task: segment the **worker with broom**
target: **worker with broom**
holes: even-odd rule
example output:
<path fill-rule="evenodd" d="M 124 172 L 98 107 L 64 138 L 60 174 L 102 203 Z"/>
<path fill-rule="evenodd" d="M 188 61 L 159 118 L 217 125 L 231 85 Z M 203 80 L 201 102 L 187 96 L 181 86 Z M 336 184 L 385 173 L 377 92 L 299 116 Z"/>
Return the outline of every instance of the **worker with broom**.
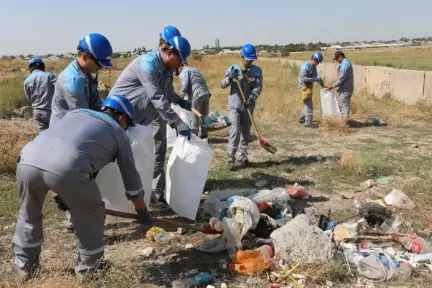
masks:
<path fill-rule="evenodd" d="M 301 65 L 298 78 L 299 84 L 300 97 L 303 102 L 303 109 L 300 115 L 299 122 L 300 123 L 309 128 L 317 128 L 313 123 L 313 83 L 315 82 L 319 83 L 324 88 L 324 83 L 320 76 L 318 76 L 317 69 L 316 67 L 323 61 L 323 56 L 321 52 L 314 53 L 309 61 L 307 61 Z"/>
<path fill-rule="evenodd" d="M 98 71 L 104 67 L 111 67 L 112 46 L 106 37 L 97 33 L 91 33 L 80 40 L 77 47 L 78 52 L 78 56 L 61 72 L 55 85 L 55 90 L 52 102 L 52 112 L 50 122 L 50 126 L 55 125 L 57 121 L 63 118 L 69 111 L 82 108 L 94 110 L 100 110 L 100 105 L 101 101 L 99 97 L 97 75 Z M 60 197 L 53 192 L 52 195 L 58 209 L 66 212 L 66 223 L 67 231 L 73 232 L 74 226 L 71 220 L 70 213 L 62 204 Z M 96 77 L 92 76 L 96 73 Z"/>
<path fill-rule="evenodd" d="M 263 84 L 263 77 L 261 68 L 253 64 L 257 57 L 256 48 L 250 44 L 244 44 L 241 49 L 241 61 L 239 65 L 235 64 L 229 67 L 224 76 L 220 84 L 223 89 L 231 86 L 229 95 L 228 108 L 229 117 L 232 123 L 229 134 L 228 147 L 228 159 L 227 163 L 228 169 L 232 170 L 236 169 L 235 158 L 237 150 L 239 150 L 238 161 L 238 167 L 241 168 L 249 164 L 247 153 L 251 124 L 250 119 L 246 109 L 253 113 L 258 98 L 262 90 Z M 239 79 L 242 88 L 247 98 L 244 103 L 237 84 L 232 82 L 235 78 Z"/>
<path fill-rule="evenodd" d="M 94 175 L 107 164 L 116 160 L 122 175 L 127 198 L 132 201 L 137 213 L 137 219 L 139 223 L 152 226 L 152 219 L 143 200 L 144 192 L 140 176 L 136 169 L 131 146 L 125 131 L 130 126 L 134 126 L 134 112 L 131 102 L 121 95 L 110 95 L 101 105 L 101 112 L 85 109 L 76 109 L 68 113 L 47 130 L 25 146 L 17 160 L 17 169 L 16 174 L 21 204 L 13 240 L 14 265 L 21 279 L 26 280 L 37 272 L 43 239 L 42 212 L 45 197 L 49 189 L 55 190 L 61 198 L 62 204 L 70 210 L 75 229 L 78 258 L 74 273 L 79 277 L 84 277 L 89 273 L 103 267 L 104 244 L 103 240 L 104 232 L 105 208 Z"/>
<path fill-rule="evenodd" d="M 196 109 L 204 118 L 209 114 L 209 103 L 211 95 L 205 79 L 201 74 L 198 69 L 187 66 L 184 67 L 182 66 L 175 71 L 175 75 L 180 77 L 181 84 L 181 88 L 179 93 L 180 97 L 186 98 L 192 104 L 192 108 Z M 194 113 L 189 113 L 189 125 L 193 134 L 198 135 L 200 121 L 200 117 Z M 208 133 L 207 128 L 205 123 L 201 123 L 201 138 L 204 139 L 208 137 Z"/>
<path fill-rule="evenodd" d="M 187 64 L 187 59 L 191 52 L 191 47 L 189 41 L 185 38 L 181 36 L 175 36 L 172 38 L 161 41 L 161 49 L 142 55 L 131 62 L 123 71 L 115 83 L 110 93 L 123 95 L 130 100 L 136 111 L 136 120 L 138 124 L 147 125 L 152 124 L 153 128 L 153 136 L 155 143 L 155 160 L 153 186 L 152 197 L 152 201 L 163 206 L 167 206 L 164 197 L 164 186 L 165 182 L 164 175 L 164 166 L 166 147 L 166 124 L 168 123 L 171 127 L 176 129 L 178 134 L 190 138 L 191 134 L 189 126 L 184 122 L 180 118 L 170 106 L 172 102 L 179 104 L 182 108 L 190 110 L 190 103 L 177 95 L 173 92 L 172 83 L 173 72 L 181 66 Z"/>
<path fill-rule="evenodd" d="M 338 68 L 337 80 L 331 85 L 326 87 L 328 90 L 335 89 L 339 93 L 340 98 L 339 100 L 340 104 L 341 115 L 347 126 L 349 126 L 350 103 L 351 99 L 354 89 L 354 77 L 353 68 L 350 61 L 345 58 L 345 54 L 339 50 L 335 52 L 334 59 L 340 64 Z"/>
<path fill-rule="evenodd" d="M 34 58 L 29 61 L 29 69 L 31 74 L 24 80 L 24 90 L 26 97 L 31 103 L 33 110 L 33 118 L 37 126 L 39 133 L 47 129 L 48 129 L 51 115 L 51 107 L 54 91 L 54 86 L 57 79 L 54 74 L 45 71 L 45 65 L 41 58 Z"/>

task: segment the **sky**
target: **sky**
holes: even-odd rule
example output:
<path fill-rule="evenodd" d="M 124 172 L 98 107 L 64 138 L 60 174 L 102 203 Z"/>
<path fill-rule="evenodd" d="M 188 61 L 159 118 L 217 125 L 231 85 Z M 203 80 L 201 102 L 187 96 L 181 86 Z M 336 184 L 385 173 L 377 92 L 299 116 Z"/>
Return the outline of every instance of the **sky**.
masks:
<path fill-rule="evenodd" d="M 310 1 L 276 0 L 271 1 L 257 0 L 227 0 L 209 1 L 187 0 L 163 0 L 159 1 L 139 0 L 125 0 L 121 1 L 105 0 L 76 0 L 72 1 L 58 0 L 41 0 L 37 1 L 23 0 L 0 0 L 0 55 L 64 53 L 75 52 L 79 40 L 89 33 L 96 32 L 105 35 L 110 41 L 115 51 L 127 51 L 137 47 L 156 48 L 160 31 L 167 25 L 175 25 L 190 42 L 193 49 L 201 49 L 203 45 L 214 46 L 216 38 L 220 39 L 221 46 L 239 46 L 246 43 L 259 44 L 283 44 L 296 43 L 374 40 L 391 40 L 403 37 L 427 37 L 432 36 L 431 0 L 344 0 Z"/>

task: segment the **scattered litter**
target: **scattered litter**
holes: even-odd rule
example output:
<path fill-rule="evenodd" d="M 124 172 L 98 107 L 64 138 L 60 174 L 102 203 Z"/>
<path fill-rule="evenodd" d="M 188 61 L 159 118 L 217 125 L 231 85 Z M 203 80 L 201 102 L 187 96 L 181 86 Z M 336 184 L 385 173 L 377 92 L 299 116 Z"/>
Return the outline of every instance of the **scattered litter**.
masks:
<path fill-rule="evenodd" d="M 149 229 L 146 233 L 146 238 L 149 240 L 155 241 L 154 239 L 154 235 L 166 233 L 166 230 L 162 228 L 154 226 L 153 227 Z"/>
<path fill-rule="evenodd" d="M 290 198 L 286 188 L 280 187 L 279 187 L 272 190 L 262 190 L 255 194 L 248 197 L 250 199 L 254 202 L 256 203 L 267 202 L 272 202 L 276 200 L 281 201 L 288 201 Z"/>
<path fill-rule="evenodd" d="M 402 224 L 402 220 L 401 222 L 398 217 L 395 219 L 391 217 L 385 220 L 383 224 L 379 227 L 379 231 L 383 233 L 397 233 L 401 224 Z"/>
<path fill-rule="evenodd" d="M 343 242 L 345 240 L 355 240 L 358 236 L 357 232 L 357 228 L 358 224 L 356 223 L 349 224 L 349 223 L 338 224 L 334 229 L 333 234 L 333 240 L 337 243 Z"/>
<path fill-rule="evenodd" d="M 355 194 L 353 193 L 342 193 L 340 194 L 343 198 L 347 199 L 351 199 L 355 197 Z"/>
<path fill-rule="evenodd" d="M 294 186 L 289 186 L 288 189 L 288 193 L 292 198 L 296 199 L 305 200 L 309 199 L 309 193 L 307 189 L 297 183 L 295 183 Z"/>
<path fill-rule="evenodd" d="M 223 283 L 221 284 L 221 288 L 228 288 L 227 284 Z"/>
<path fill-rule="evenodd" d="M 432 253 L 432 248 L 430 244 L 423 238 L 416 235 L 413 235 L 409 237 L 398 237 L 397 240 L 400 243 L 404 246 L 404 248 L 412 252 L 417 254 L 421 254 Z"/>
<path fill-rule="evenodd" d="M 195 246 L 195 249 L 202 252 L 212 253 L 216 253 L 227 250 L 227 246 L 225 242 L 222 238 L 223 237 L 219 237 L 214 239 L 204 241 Z"/>
<path fill-rule="evenodd" d="M 195 247 L 193 244 L 188 243 L 188 244 L 185 245 L 185 249 L 191 249 Z"/>
<path fill-rule="evenodd" d="M 212 217 L 209 222 L 210 227 L 214 228 L 215 230 L 219 232 L 223 231 L 223 225 L 222 221 L 218 218 L 216 217 Z"/>
<path fill-rule="evenodd" d="M 206 288 L 215 288 L 215 287 L 211 285 L 207 285 Z"/>
<path fill-rule="evenodd" d="M 217 197 L 213 195 L 209 195 L 206 199 L 203 204 L 203 211 L 213 217 L 219 217 L 222 210 L 226 208 L 228 208 L 228 206 L 225 202 L 221 202 Z"/>
<path fill-rule="evenodd" d="M 257 181 L 255 184 L 256 187 L 258 188 L 262 188 L 267 185 L 268 182 L 265 180 L 259 180 L 261 181 Z"/>
<path fill-rule="evenodd" d="M 209 130 L 221 129 L 227 127 L 231 125 L 231 122 L 229 118 L 222 110 L 217 110 L 212 112 L 205 117 L 205 124 Z"/>
<path fill-rule="evenodd" d="M 250 275 L 270 269 L 271 262 L 270 260 L 273 254 L 273 248 L 269 245 L 264 245 L 255 250 L 237 251 L 235 255 L 232 259 L 232 263 L 229 265 L 229 269 L 232 271 L 242 275 Z"/>
<path fill-rule="evenodd" d="M 183 276 L 187 278 L 190 277 L 194 276 L 198 274 L 199 274 L 199 270 L 197 269 L 193 269 L 191 270 L 190 270 L 184 273 Z"/>
<path fill-rule="evenodd" d="M 375 200 L 367 199 L 366 198 L 366 202 L 369 203 L 373 203 L 379 205 L 383 207 L 386 207 L 386 205 L 382 200 L 382 199 Z"/>
<path fill-rule="evenodd" d="M 150 228 L 146 233 L 146 238 L 152 241 L 161 242 L 163 242 L 173 240 L 179 240 L 179 235 L 173 232 L 168 232 L 166 231 L 162 228 L 154 226 L 155 227 Z"/>
<path fill-rule="evenodd" d="M 417 148 L 420 146 L 418 144 L 414 143 L 415 144 L 411 144 L 411 148 Z"/>
<path fill-rule="evenodd" d="M 401 190 L 393 189 L 384 199 L 387 204 L 398 208 L 409 209 L 414 209 L 415 205 L 413 201 L 409 199 L 407 195 L 402 191 Z"/>
<path fill-rule="evenodd" d="M 368 179 L 370 180 L 367 180 L 364 182 L 360 184 L 360 188 L 361 190 L 365 190 L 371 188 L 375 185 L 375 181 L 372 179 Z"/>
<path fill-rule="evenodd" d="M 400 262 L 399 267 L 397 267 L 393 276 L 396 279 L 400 281 L 405 281 L 407 280 L 411 277 L 412 273 L 412 266 L 408 263 L 401 263 Z"/>
<path fill-rule="evenodd" d="M 371 280 L 378 282 L 383 282 L 387 280 L 388 278 L 388 273 L 387 269 L 384 264 L 380 261 L 376 254 L 370 254 L 368 255 L 369 256 L 363 257 L 359 260 L 357 268 L 358 274 L 363 276 Z"/>
<path fill-rule="evenodd" d="M 280 228 L 274 231 L 270 236 L 275 249 L 275 253 L 282 259 L 288 261 L 301 261 L 307 263 L 325 262 L 330 261 L 333 257 L 333 246 L 330 237 L 324 235 L 323 231 L 317 227 L 313 226 L 309 217 L 301 213 L 292 220 Z"/>
<path fill-rule="evenodd" d="M 378 177 L 377 177 L 375 181 L 376 181 L 377 184 L 384 185 L 392 184 L 393 183 L 393 179 L 391 177 L 385 176 L 380 176 Z"/>
<path fill-rule="evenodd" d="M 186 230 L 180 227 L 178 227 L 177 230 L 177 234 L 182 235 L 186 233 Z"/>
<path fill-rule="evenodd" d="M 187 287 L 193 285 L 204 285 L 208 284 L 212 281 L 212 277 L 213 278 L 211 274 L 204 272 L 202 272 L 192 277 L 180 280 L 176 280 L 172 282 L 172 287 L 175 288 L 182 288 Z"/>
<path fill-rule="evenodd" d="M 380 125 L 380 120 L 379 118 L 375 116 L 371 116 L 370 118 L 370 122 L 374 125 Z"/>
<path fill-rule="evenodd" d="M 140 249 L 137 251 L 139 256 L 148 257 L 153 253 L 154 249 L 152 247 L 148 247 L 146 248 Z"/>
<path fill-rule="evenodd" d="M 258 237 L 265 238 L 269 238 L 270 234 L 277 228 L 275 220 L 269 216 L 265 214 L 260 214 L 260 219 L 256 227 L 256 229 L 249 231 L 254 234 Z"/>

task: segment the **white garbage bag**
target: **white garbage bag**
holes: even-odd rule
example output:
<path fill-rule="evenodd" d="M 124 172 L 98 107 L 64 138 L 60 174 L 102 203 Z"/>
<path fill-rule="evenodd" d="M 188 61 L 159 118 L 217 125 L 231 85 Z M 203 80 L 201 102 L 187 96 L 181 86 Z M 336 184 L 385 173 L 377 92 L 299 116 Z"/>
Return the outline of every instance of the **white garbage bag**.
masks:
<path fill-rule="evenodd" d="M 166 184 L 165 199 L 170 206 L 177 214 L 190 219 L 195 220 L 200 201 L 203 191 L 212 157 L 212 151 L 208 144 L 206 139 L 203 140 L 193 134 L 190 141 L 185 137 L 178 137 L 175 143 L 167 164 L 166 179 Z"/>
<path fill-rule="evenodd" d="M 338 103 L 336 96 L 332 90 L 321 89 L 320 92 L 320 98 L 321 116 L 336 117 L 341 117 L 340 111 Z"/>
<path fill-rule="evenodd" d="M 137 125 L 134 127 L 130 127 L 126 132 L 130 140 L 135 161 L 136 168 L 141 177 L 141 179 L 145 193 L 144 200 L 148 208 L 150 202 L 152 187 L 154 156 L 154 147 L 151 126 Z M 118 211 L 133 213 L 136 213 L 133 205 L 131 201 L 127 200 L 125 193 L 125 189 L 123 181 L 117 162 L 111 162 L 100 170 L 95 180 L 101 192 L 102 199 L 105 203 L 106 208 Z"/>
<path fill-rule="evenodd" d="M 174 110 L 185 123 L 189 123 L 189 116 L 190 112 L 182 108 L 178 105 L 173 103 L 174 104 L 171 104 L 172 109 Z M 173 147 L 177 137 L 176 129 L 171 128 L 167 123 L 167 131 L 166 135 L 167 141 L 167 147 Z"/>

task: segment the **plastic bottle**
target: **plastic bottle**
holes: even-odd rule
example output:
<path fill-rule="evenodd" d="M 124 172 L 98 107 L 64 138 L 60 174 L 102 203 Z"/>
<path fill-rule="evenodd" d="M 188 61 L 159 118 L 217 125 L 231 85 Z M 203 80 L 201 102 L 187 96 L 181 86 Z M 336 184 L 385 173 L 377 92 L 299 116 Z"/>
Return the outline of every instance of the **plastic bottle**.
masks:
<path fill-rule="evenodd" d="M 401 280 L 405 281 L 407 280 L 411 277 L 412 271 L 412 266 L 408 263 L 400 263 L 400 267 L 396 268 L 394 275 L 393 273 L 393 277 L 399 279 L 397 280 Z"/>
<path fill-rule="evenodd" d="M 272 257 L 273 253 L 273 248 L 269 245 L 264 245 L 254 250 L 238 251 L 232 258 L 232 262 L 229 266 L 229 269 L 232 271 L 242 275 L 250 275 L 267 270 L 270 266 L 270 262 L 268 260 Z"/>
<path fill-rule="evenodd" d="M 279 187 L 272 190 L 262 190 L 256 194 L 248 197 L 250 199 L 254 202 L 256 203 L 265 202 L 272 202 L 275 200 L 284 201 L 288 201 L 290 198 L 286 189 L 281 187 Z"/>
<path fill-rule="evenodd" d="M 400 237 L 397 239 L 399 243 L 401 243 L 405 248 L 406 249 L 412 252 L 417 254 L 421 254 L 432 253 L 432 248 L 428 242 L 424 239 L 422 237 L 418 237 L 414 235 L 410 237 Z"/>
<path fill-rule="evenodd" d="M 201 273 L 189 278 L 181 280 L 176 280 L 171 283 L 173 288 L 184 288 L 189 287 L 193 285 L 205 285 L 211 282 L 212 278 L 213 278 L 211 274 L 205 272 L 201 272 Z"/>
<path fill-rule="evenodd" d="M 273 255 L 273 250 L 272 246 L 268 245 L 264 245 L 254 250 L 259 251 L 260 251 L 263 256 L 267 259 L 270 259 Z"/>

